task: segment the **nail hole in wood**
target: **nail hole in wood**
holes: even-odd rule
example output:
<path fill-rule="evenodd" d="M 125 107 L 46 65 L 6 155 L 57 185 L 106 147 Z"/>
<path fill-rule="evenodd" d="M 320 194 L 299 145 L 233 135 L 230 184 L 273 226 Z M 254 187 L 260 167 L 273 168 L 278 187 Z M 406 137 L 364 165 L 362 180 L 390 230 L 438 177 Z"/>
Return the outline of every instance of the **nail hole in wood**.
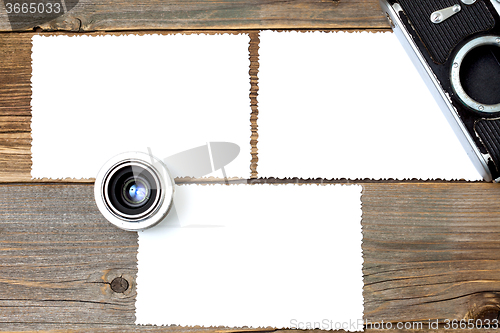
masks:
<path fill-rule="evenodd" d="M 127 290 L 129 286 L 129 282 L 125 279 L 121 277 L 115 277 L 110 284 L 111 289 L 115 292 L 118 293 L 122 293 L 126 291 Z"/>

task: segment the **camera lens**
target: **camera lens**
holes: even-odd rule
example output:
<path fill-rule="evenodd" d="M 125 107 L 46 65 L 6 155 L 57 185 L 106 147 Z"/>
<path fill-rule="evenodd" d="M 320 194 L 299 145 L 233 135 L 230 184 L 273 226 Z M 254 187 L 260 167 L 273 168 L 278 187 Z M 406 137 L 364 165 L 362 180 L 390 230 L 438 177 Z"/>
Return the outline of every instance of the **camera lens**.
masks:
<path fill-rule="evenodd" d="M 136 219 L 142 217 L 142 214 L 148 211 L 152 206 L 158 193 L 156 189 L 157 185 L 153 174 L 141 166 L 136 164 L 127 164 L 122 166 L 110 175 L 106 184 L 110 207 L 114 212 L 123 217 L 131 219 Z M 151 183 L 156 184 L 151 187 Z"/>
<path fill-rule="evenodd" d="M 139 163 L 130 161 L 119 166 L 108 176 L 108 181 L 105 183 L 107 195 L 109 199 L 110 208 L 116 213 L 121 216 L 132 220 L 141 218 L 152 209 L 154 209 L 154 205 L 158 203 L 158 194 L 159 183 L 155 174 L 149 169 Z"/>
<path fill-rule="evenodd" d="M 140 230 L 148 228 L 160 222 L 168 213 L 173 203 L 174 184 L 166 167 L 161 161 L 147 154 L 133 152 L 119 155 L 113 158 L 104 165 L 96 178 L 95 189 L 95 197 L 98 208 L 108 221 L 125 230 Z"/>
<path fill-rule="evenodd" d="M 129 204 L 134 205 L 141 205 L 146 202 L 149 197 L 150 193 L 149 194 L 150 188 L 145 179 L 141 179 L 132 177 L 126 181 L 122 191 L 123 197 Z"/>

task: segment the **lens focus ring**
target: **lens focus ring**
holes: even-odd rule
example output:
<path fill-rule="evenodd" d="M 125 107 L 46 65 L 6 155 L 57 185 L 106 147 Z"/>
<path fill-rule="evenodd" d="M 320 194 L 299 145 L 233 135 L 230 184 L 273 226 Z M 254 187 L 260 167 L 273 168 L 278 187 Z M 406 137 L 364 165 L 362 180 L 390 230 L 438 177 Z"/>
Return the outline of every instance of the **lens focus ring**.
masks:
<path fill-rule="evenodd" d="M 168 213 L 173 203 L 174 183 L 165 165 L 158 159 L 143 153 L 133 152 L 119 155 L 108 161 L 102 168 L 96 178 L 95 189 L 95 198 L 97 206 L 106 219 L 115 225 L 126 230 L 140 230 L 148 228 L 160 222 Z"/>

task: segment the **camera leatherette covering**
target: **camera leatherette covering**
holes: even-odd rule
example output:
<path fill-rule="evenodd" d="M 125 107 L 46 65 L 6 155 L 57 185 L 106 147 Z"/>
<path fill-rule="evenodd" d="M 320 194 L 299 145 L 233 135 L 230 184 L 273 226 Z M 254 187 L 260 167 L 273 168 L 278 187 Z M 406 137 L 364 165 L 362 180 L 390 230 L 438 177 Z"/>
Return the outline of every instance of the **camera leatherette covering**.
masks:
<path fill-rule="evenodd" d="M 497 171 L 499 171 L 500 161 L 500 118 L 493 119 L 480 119 L 476 121 L 474 127 L 477 134 L 485 146 L 488 152 L 496 167 Z"/>
<path fill-rule="evenodd" d="M 486 31 L 494 27 L 495 21 L 484 1 L 480 0 L 471 5 L 465 5 L 459 0 L 434 0 L 430 1 L 412 0 L 398 0 L 410 22 L 428 51 L 431 57 L 436 63 L 441 64 L 445 62 L 456 45 L 466 37 L 476 33 Z M 430 21 L 430 15 L 434 12 L 454 5 L 458 3 L 461 7 L 461 11 L 439 24 L 435 24 Z"/>

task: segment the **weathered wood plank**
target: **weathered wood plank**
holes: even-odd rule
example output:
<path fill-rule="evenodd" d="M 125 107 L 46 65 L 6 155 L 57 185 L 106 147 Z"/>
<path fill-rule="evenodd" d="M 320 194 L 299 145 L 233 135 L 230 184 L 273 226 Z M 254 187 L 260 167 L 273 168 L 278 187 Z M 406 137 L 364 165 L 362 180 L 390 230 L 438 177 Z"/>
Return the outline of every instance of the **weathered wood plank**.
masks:
<path fill-rule="evenodd" d="M 259 47 L 260 41 L 258 32 L 249 33 L 250 39 L 249 49 L 250 59 L 250 67 L 249 71 L 251 87 L 250 96 L 251 108 L 252 112 L 250 121 L 252 134 L 251 135 L 251 154 L 252 156 L 250 170 L 251 168 L 251 178 L 257 178 L 258 152 L 257 146 L 258 138 L 258 128 L 257 124 L 258 116 L 258 103 L 257 99 L 258 95 L 258 90 L 259 54 Z"/>
<path fill-rule="evenodd" d="M 17 330 L 30 323 L 72 323 L 76 324 L 89 323 L 104 325 L 134 322 L 137 235 L 114 228 L 102 218 L 94 204 L 92 194 L 93 186 L 88 185 L 72 186 L 20 186 L 2 186 L 0 190 L 0 292 L 0 321 L 3 329 Z M 112 292 L 110 282 L 121 275 L 131 282 L 129 288 L 123 293 Z"/>
<path fill-rule="evenodd" d="M 71 325 L 71 333 L 110 333 L 121 332 L 125 333 L 132 332 L 154 332 L 177 333 L 267 333 L 290 333 L 290 330 L 266 329 L 228 328 L 224 327 L 209 328 L 201 327 L 188 327 L 166 326 L 145 326 L 123 325 L 100 327 L 98 325 L 81 328 L 75 327 Z M 388 332 L 401 333 L 418 333 L 422 332 L 445 333 L 487 333 L 494 332 L 497 330 L 475 329 L 448 329 L 442 327 L 430 330 L 424 329 L 392 329 Z M 43 331 L 37 330 L 24 330 L 25 333 L 31 332 L 46 333 L 59 333 L 68 331 L 64 327 L 61 329 L 44 329 Z M 347 333 L 343 330 L 328 331 L 322 330 L 297 330 L 297 332 L 306 333 L 330 332 L 341 333 Z M 366 329 L 362 332 L 369 333 L 377 333 L 386 332 L 389 330 L 371 329 Z M 37 327 L 35 324 L 31 326 Z"/>
<path fill-rule="evenodd" d="M 72 9 L 58 18 L 49 17 L 50 22 L 36 21 L 29 15 L 9 16 L 4 7 L 0 12 L 0 31 L 32 31 L 36 27 L 51 31 L 57 30 L 74 31 L 97 31 L 159 29 L 323 29 L 340 28 L 344 29 L 389 28 L 377 0 L 305 0 L 289 1 L 235 0 L 215 1 L 211 0 L 193 1 L 158 1 L 138 2 L 133 0 L 93 1 L 89 0 L 73 1 L 65 0 L 66 6 Z"/>
<path fill-rule="evenodd" d="M 497 204 L 500 200 L 500 187 L 496 184 L 479 183 L 443 184 L 365 184 L 363 193 L 364 275 L 365 317 L 371 320 L 398 321 L 438 319 L 475 318 L 491 311 L 497 316 L 500 308 L 500 208 Z"/>
<path fill-rule="evenodd" d="M 363 184 L 364 279 L 365 317 L 370 321 L 399 322 L 471 318 L 497 316 L 500 308 L 500 251 L 500 207 L 500 185 L 484 183 L 419 183 L 415 184 L 395 183 L 391 184 Z M 0 327 L 6 330 L 115 327 L 134 324 L 134 316 L 137 234 L 118 230 L 103 219 L 94 204 L 92 185 L 1 185 L 0 190 L 0 286 Z M 124 293 L 112 292 L 110 282 L 121 275 L 131 284 Z"/>
<path fill-rule="evenodd" d="M 12 120 L 7 117 L 0 116 L 0 182 L 11 182 L 30 181 L 31 160 L 31 132 L 23 130 L 14 130 L 18 127 L 25 127 L 26 123 L 29 127 L 30 120 L 21 120 L 21 123 Z M 23 117 L 15 117 L 19 118 Z"/>
<path fill-rule="evenodd" d="M 5 116 L 31 116 L 30 112 L 31 90 L 30 86 L 31 72 L 31 35 L 15 33 L 9 34 L 0 34 L 0 115 Z"/>
<path fill-rule="evenodd" d="M 31 93 L 30 83 L 31 75 L 31 35 L 15 33 L 0 34 L 0 181 L 6 182 L 13 181 L 29 181 L 31 166 L 31 113 L 30 109 Z"/>

